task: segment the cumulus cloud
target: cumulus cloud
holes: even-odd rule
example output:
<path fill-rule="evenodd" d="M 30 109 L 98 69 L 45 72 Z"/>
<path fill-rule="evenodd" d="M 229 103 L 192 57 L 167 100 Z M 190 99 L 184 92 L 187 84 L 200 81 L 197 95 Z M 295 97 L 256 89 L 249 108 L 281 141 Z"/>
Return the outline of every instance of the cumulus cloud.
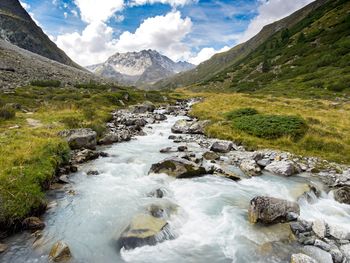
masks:
<path fill-rule="evenodd" d="M 74 2 L 77 6 L 79 8 L 82 20 L 88 23 L 107 21 L 115 12 L 120 11 L 123 9 L 124 5 L 124 1 L 122 0 L 99 0 L 98 3 L 94 0 L 74 0 Z"/>
<path fill-rule="evenodd" d="M 168 4 L 174 7 L 177 6 L 185 6 L 183 5 L 194 3 L 198 1 L 199 0 L 132 0 L 130 3 L 131 6 L 138 5 L 152 4 L 159 3 L 164 4 Z"/>
<path fill-rule="evenodd" d="M 281 0 L 259 0 L 261 3 L 258 9 L 258 14 L 255 18 L 251 20 L 248 27 L 246 31 L 238 37 L 238 42 L 241 43 L 248 40 L 255 35 L 260 32 L 260 31 L 264 26 L 274 22 L 287 16 L 291 14 L 306 5 L 314 1 L 315 0 L 295 0 L 291 1 Z"/>
<path fill-rule="evenodd" d="M 187 34 L 191 32 L 192 22 L 190 18 L 182 18 L 180 11 L 174 11 L 162 16 L 157 16 L 149 18 L 143 21 L 133 34 L 127 31 L 121 34 L 118 39 L 113 39 L 113 29 L 100 21 L 91 23 L 84 29 L 82 33 L 75 32 L 58 36 L 55 42 L 61 48 L 74 60 L 83 65 L 88 65 L 103 62 L 110 56 L 116 52 L 139 51 L 145 49 L 154 49 L 175 60 L 186 59 L 190 57 L 190 49 L 183 40 Z"/>
<path fill-rule="evenodd" d="M 209 48 L 207 47 L 200 50 L 197 55 L 191 57 L 189 60 L 190 63 L 197 65 L 206 60 L 210 59 L 214 54 L 224 52 L 230 49 L 230 47 L 226 46 L 218 50 L 216 50 L 213 48 Z"/>

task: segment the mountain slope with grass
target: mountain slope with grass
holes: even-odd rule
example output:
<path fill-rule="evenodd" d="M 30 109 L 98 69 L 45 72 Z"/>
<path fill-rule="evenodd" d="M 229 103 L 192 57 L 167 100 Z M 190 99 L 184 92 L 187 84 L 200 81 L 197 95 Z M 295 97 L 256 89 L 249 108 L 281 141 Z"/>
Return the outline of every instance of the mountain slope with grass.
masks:
<path fill-rule="evenodd" d="M 66 65 L 82 69 L 79 65 L 72 61 L 62 50 L 57 47 L 34 21 L 22 6 L 18 0 L 0 0 L 0 39 L 3 39 L 17 46 L 50 59 Z"/>
<path fill-rule="evenodd" d="M 173 88 L 191 85 L 211 78 L 224 69 L 240 61 L 261 45 L 267 41 L 270 37 L 283 28 L 288 28 L 295 25 L 307 17 L 312 12 L 329 1 L 330 0 L 318 0 L 297 11 L 291 15 L 281 20 L 266 26 L 255 36 L 246 42 L 238 45 L 226 52 L 220 53 L 215 55 L 210 59 L 200 64 L 194 69 L 190 71 L 178 74 L 173 77 L 158 82 L 155 86 L 158 88 Z"/>

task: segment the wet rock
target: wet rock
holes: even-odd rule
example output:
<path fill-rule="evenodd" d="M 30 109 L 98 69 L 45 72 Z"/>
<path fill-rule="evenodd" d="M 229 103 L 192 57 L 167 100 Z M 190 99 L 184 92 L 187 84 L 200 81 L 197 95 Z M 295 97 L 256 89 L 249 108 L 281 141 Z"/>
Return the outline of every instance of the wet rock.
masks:
<path fill-rule="evenodd" d="M 189 178 L 201 176 L 202 176 L 208 173 L 207 172 L 205 168 L 198 165 L 190 161 L 184 159 L 182 158 L 172 157 L 164 160 L 158 163 L 152 165 L 150 170 L 149 173 L 155 173 L 157 174 L 164 173 L 170 176 L 178 178 Z"/>
<path fill-rule="evenodd" d="M 349 263 L 350 261 L 350 243 L 348 244 L 342 245 L 339 247 L 341 252 L 342 252 L 344 256 L 348 261 Z"/>
<path fill-rule="evenodd" d="M 350 240 L 350 229 L 347 229 L 340 226 L 334 225 L 329 225 L 328 227 L 329 231 L 329 235 L 337 239 L 344 240 Z"/>
<path fill-rule="evenodd" d="M 90 175 L 88 176 L 93 175 L 99 175 L 99 172 L 96 170 L 89 170 L 87 173 L 87 175 Z"/>
<path fill-rule="evenodd" d="M 256 176 L 261 174 L 261 169 L 254 160 L 243 160 L 240 165 L 240 169 L 247 175 L 250 176 Z"/>
<path fill-rule="evenodd" d="M 228 170 L 229 169 L 226 169 L 222 167 L 218 168 L 219 167 L 215 167 L 214 174 L 218 176 L 221 176 L 234 181 L 238 181 L 241 180 L 241 177 L 233 172 Z"/>
<path fill-rule="evenodd" d="M 99 144 L 102 145 L 109 145 L 115 143 L 119 141 L 119 137 L 118 134 L 114 133 L 110 133 L 106 134 L 103 138 L 99 140 Z"/>
<path fill-rule="evenodd" d="M 8 245 L 4 244 L 5 243 L 0 243 L 0 254 L 4 252 L 8 249 Z"/>
<path fill-rule="evenodd" d="M 45 229 L 45 223 L 42 221 L 37 217 L 28 217 L 22 221 L 22 225 L 23 229 L 28 230 L 34 231 L 43 229 L 44 227 Z"/>
<path fill-rule="evenodd" d="M 314 243 L 314 246 L 321 248 L 323 250 L 328 252 L 329 250 L 330 252 L 331 247 L 330 245 L 323 241 L 319 239 L 316 239 Z"/>
<path fill-rule="evenodd" d="M 248 210 L 248 216 L 249 222 L 254 223 L 272 224 L 275 223 L 286 222 L 289 220 L 288 215 L 290 213 L 300 214 L 300 208 L 298 204 L 294 202 L 291 202 L 286 200 L 270 197 L 259 196 L 254 198 L 250 201 L 250 206 Z"/>
<path fill-rule="evenodd" d="M 168 138 L 169 140 L 173 140 L 177 138 L 178 137 L 174 135 L 170 135 Z"/>
<path fill-rule="evenodd" d="M 174 125 L 172 126 L 171 131 L 174 133 L 181 133 L 179 134 L 187 133 L 188 130 L 190 125 L 186 120 L 183 119 L 181 120 L 176 121 Z"/>
<path fill-rule="evenodd" d="M 155 116 L 154 114 L 154 119 L 157 121 L 163 121 L 167 119 L 167 117 L 163 114 L 156 114 Z"/>
<path fill-rule="evenodd" d="M 174 151 L 172 147 L 167 147 L 162 149 L 161 148 L 160 153 L 169 153 Z"/>
<path fill-rule="evenodd" d="M 333 262 L 331 254 L 317 247 L 313 246 L 304 246 L 303 248 L 303 252 L 307 255 L 313 258 L 319 263 L 333 263 Z"/>
<path fill-rule="evenodd" d="M 152 197 L 159 198 L 163 198 L 165 195 L 165 191 L 161 190 L 163 189 L 157 188 L 159 189 L 156 189 L 153 191 L 147 194 L 147 196 Z"/>
<path fill-rule="evenodd" d="M 70 183 L 68 179 L 67 175 L 61 175 L 63 176 L 59 176 L 58 181 L 58 183 L 65 184 L 69 184 Z"/>
<path fill-rule="evenodd" d="M 334 199 L 339 202 L 341 203 L 350 204 L 350 186 L 345 186 L 334 190 Z"/>
<path fill-rule="evenodd" d="M 78 149 L 85 148 L 94 150 L 96 147 L 97 143 L 96 139 L 97 135 L 96 132 L 91 129 L 87 128 L 81 128 L 83 129 L 78 129 L 66 130 L 59 132 L 59 136 L 65 137 L 71 149 Z"/>
<path fill-rule="evenodd" d="M 72 162 L 78 164 L 79 164 L 92 160 L 97 159 L 100 155 L 99 153 L 88 149 L 84 149 L 84 150 L 76 152 L 72 159 Z"/>
<path fill-rule="evenodd" d="M 209 123 L 209 121 L 195 121 L 197 122 L 193 122 L 188 129 L 187 133 L 194 134 L 204 134 L 205 132 L 205 128 Z"/>
<path fill-rule="evenodd" d="M 104 158 L 111 156 L 107 153 L 105 152 L 104 152 L 99 152 L 99 155 Z"/>
<path fill-rule="evenodd" d="M 206 121 L 196 121 L 192 122 L 185 120 L 179 120 L 172 126 L 171 130 L 173 133 L 190 134 L 204 134 L 205 129 L 206 125 L 210 122 Z"/>
<path fill-rule="evenodd" d="M 52 247 L 49 256 L 50 260 L 54 261 L 55 262 L 63 262 L 68 260 L 72 257 L 71 252 L 69 247 L 65 242 L 61 241 L 58 242 L 56 242 Z"/>
<path fill-rule="evenodd" d="M 324 220 L 318 219 L 313 222 L 312 229 L 318 237 L 323 238 L 326 236 L 327 232 L 327 226 Z"/>
<path fill-rule="evenodd" d="M 258 165 L 264 168 L 265 167 L 271 163 L 271 160 L 269 159 L 260 159 L 262 160 L 258 160 L 257 163 Z"/>
<path fill-rule="evenodd" d="M 147 101 L 142 104 L 137 105 L 133 106 L 133 113 L 140 114 L 140 113 L 153 112 L 155 109 L 155 105 L 151 102 L 150 102 Z"/>
<path fill-rule="evenodd" d="M 294 254 L 291 256 L 291 260 L 290 263 L 317 263 L 317 261 L 310 257 L 304 254 L 300 253 L 298 254 Z"/>
<path fill-rule="evenodd" d="M 218 160 L 220 159 L 220 155 L 219 155 L 216 153 L 211 151 L 207 151 L 209 152 L 205 152 L 203 155 L 203 158 L 207 160 Z"/>
<path fill-rule="evenodd" d="M 148 245 L 154 245 L 160 242 L 164 241 L 168 239 L 172 239 L 173 237 L 169 230 L 169 226 L 167 222 L 161 218 L 157 218 L 153 216 L 145 214 L 140 214 L 135 216 L 132 220 L 130 224 L 124 231 L 119 239 L 119 243 L 120 247 L 124 247 L 126 249 L 132 249 L 143 246 Z"/>
<path fill-rule="evenodd" d="M 180 146 L 176 149 L 180 152 L 188 151 L 186 150 L 188 149 L 187 146 Z"/>
<path fill-rule="evenodd" d="M 211 151 L 219 153 L 226 153 L 230 152 L 233 148 L 233 143 L 228 141 L 216 141 L 218 142 L 214 142 L 210 149 Z"/>
<path fill-rule="evenodd" d="M 295 174 L 298 173 L 298 169 L 294 163 L 294 162 L 286 160 L 287 161 L 274 161 L 265 167 L 265 171 L 266 170 L 275 174 L 285 176 L 290 176 Z"/>
<path fill-rule="evenodd" d="M 337 248 L 333 248 L 328 252 L 331 254 L 332 258 L 335 263 L 342 263 L 343 261 L 344 256 L 343 255 L 341 251 Z"/>

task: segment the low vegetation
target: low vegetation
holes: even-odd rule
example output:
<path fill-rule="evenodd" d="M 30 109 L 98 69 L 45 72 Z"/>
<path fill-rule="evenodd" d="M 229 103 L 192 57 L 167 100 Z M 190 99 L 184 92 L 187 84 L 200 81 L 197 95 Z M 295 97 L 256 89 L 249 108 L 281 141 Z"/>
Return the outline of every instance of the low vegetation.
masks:
<path fill-rule="evenodd" d="M 0 228 L 2 229 L 20 220 L 25 216 L 40 208 L 45 200 L 43 191 L 53 177 L 56 169 L 59 164 L 67 161 L 69 150 L 66 142 L 56 135 L 60 130 L 73 128 L 88 127 L 94 129 L 101 137 L 105 129 L 105 124 L 111 117 L 110 112 L 115 109 L 148 100 L 157 103 L 164 103 L 163 94 L 155 91 L 149 92 L 140 91 L 130 88 L 123 88 L 115 86 L 100 86 L 96 84 L 92 87 L 91 83 L 78 85 L 79 87 L 53 88 L 51 84 L 47 87 L 29 86 L 16 89 L 14 94 L 0 94 L 0 205 Z M 37 121 L 38 125 L 30 124 L 30 119 Z"/>
<path fill-rule="evenodd" d="M 193 93 L 186 90 L 177 90 L 178 96 L 182 96 L 197 97 L 203 97 L 204 101 L 195 105 L 191 114 L 201 119 L 209 119 L 213 123 L 205 130 L 208 136 L 232 140 L 252 150 L 257 149 L 267 148 L 287 151 L 305 156 L 314 156 L 342 163 L 350 164 L 350 106 L 348 101 L 331 101 L 316 99 L 311 100 L 305 99 L 275 97 L 268 95 L 253 95 L 237 93 L 216 93 Z"/>

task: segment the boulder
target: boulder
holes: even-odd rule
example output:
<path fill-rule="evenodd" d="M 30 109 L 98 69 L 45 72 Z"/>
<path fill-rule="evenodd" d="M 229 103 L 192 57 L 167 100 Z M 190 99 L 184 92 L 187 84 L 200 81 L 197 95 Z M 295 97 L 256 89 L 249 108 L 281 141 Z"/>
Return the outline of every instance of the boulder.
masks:
<path fill-rule="evenodd" d="M 194 121 L 189 127 L 187 133 L 192 134 L 204 134 L 205 132 L 205 128 L 209 123 L 209 121 Z"/>
<path fill-rule="evenodd" d="M 49 256 L 50 260 L 54 261 L 55 262 L 63 262 L 68 260 L 72 257 L 70 249 L 66 243 L 62 241 L 58 241 L 60 242 L 56 242 L 52 247 Z"/>
<path fill-rule="evenodd" d="M 81 128 L 83 129 L 78 129 L 66 130 L 59 132 L 59 136 L 65 137 L 71 149 L 80 149 L 85 148 L 90 149 L 94 149 L 96 148 L 97 140 L 96 142 L 97 133 L 91 129 L 89 128 Z"/>
<path fill-rule="evenodd" d="M 300 253 L 296 254 L 293 254 L 291 257 L 291 259 L 290 263 L 317 263 L 317 261 L 310 257 L 304 254 Z"/>
<path fill-rule="evenodd" d="M 34 231 L 38 230 L 42 230 L 45 226 L 45 223 L 42 221 L 37 217 L 28 217 L 22 221 L 22 225 L 23 229 L 28 230 Z"/>
<path fill-rule="evenodd" d="M 188 147 L 187 149 L 187 146 L 178 146 L 177 150 L 180 152 L 184 152 L 187 151 Z"/>
<path fill-rule="evenodd" d="M 319 263 L 333 263 L 332 257 L 331 254 L 317 247 L 313 246 L 304 246 L 303 249 L 303 253 L 304 253 L 312 258 L 313 258 Z"/>
<path fill-rule="evenodd" d="M 329 231 L 329 235 L 337 239 L 342 240 L 350 240 L 350 229 L 345 228 L 337 225 L 329 225 L 328 227 Z"/>
<path fill-rule="evenodd" d="M 226 153 L 230 152 L 233 148 L 233 143 L 228 141 L 216 141 L 218 142 L 214 142 L 210 149 L 211 151 L 219 153 Z"/>
<path fill-rule="evenodd" d="M 167 222 L 160 218 L 155 217 L 151 215 L 143 214 L 139 214 L 134 217 L 128 227 L 124 230 L 119 239 L 119 243 L 120 247 L 124 247 L 126 249 L 132 249 L 143 246 L 148 245 L 154 245 L 160 242 L 164 241 L 168 239 L 172 239 L 173 237 L 169 230 L 169 226 Z"/>
<path fill-rule="evenodd" d="M 179 134 L 187 133 L 188 130 L 190 126 L 190 123 L 187 121 L 183 119 L 176 121 L 174 125 L 172 126 L 171 131 L 174 133 L 179 133 L 177 134 L 181 133 Z"/>
<path fill-rule="evenodd" d="M 157 121 L 163 121 L 167 119 L 166 115 L 162 114 L 156 114 L 155 116 L 154 114 L 154 119 Z"/>
<path fill-rule="evenodd" d="M 140 113 L 153 112 L 155 109 L 155 105 L 151 102 L 150 102 L 147 101 L 142 104 L 137 105 L 133 106 L 133 113 L 139 114 Z"/>
<path fill-rule="evenodd" d="M 327 226 L 324 220 L 320 219 L 318 219 L 313 222 L 312 229 L 317 236 L 321 238 L 324 238 L 326 236 L 327 232 Z"/>
<path fill-rule="evenodd" d="M 95 170 L 89 170 L 87 173 L 87 175 L 91 176 L 94 175 L 99 175 L 99 171 Z"/>
<path fill-rule="evenodd" d="M 159 188 L 157 189 L 156 189 L 153 191 L 147 194 L 148 197 L 163 198 L 165 195 L 167 193 L 163 190 Z"/>
<path fill-rule="evenodd" d="M 344 256 L 348 261 L 349 263 L 350 261 L 350 243 L 346 244 L 340 246 L 340 251 L 342 252 Z"/>
<path fill-rule="evenodd" d="M 206 152 L 203 155 L 203 157 L 204 159 L 212 161 L 213 160 L 218 160 L 220 159 L 220 155 L 217 154 L 217 153 L 210 151 Z"/>
<path fill-rule="evenodd" d="M 99 153 L 88 149 L 84 149 L 84 150 L 76 152 L 72 159 L 72 162 L 78 164 L 82 163 L 99 158 L 100 154 Z"/>
<path fill-rule="evenodd" d="M 265 169 L 266 170 L 272 173 L 279 175 L 286 176 L 290 176 L 295 174 L 298 173 L 298 168 L 295 164 L 294 162 L 288 160 L 284 160 L 282 161 L 274 161 L 266 166 Z"/>
<path fill-rule="evenodd" d="M 8 245 L 1 243 L 0 244 L 0 254 L 4 252 L 8 249 Z"/>
<path fill-rule="evenodd" d="M 170 176 L 177 178 L 189 178 L 201 176 L 202 176 L 208 173 L 207 172 L 205 168 L 185 159 L 176 157 L 172 157 L 164 160 L 158 163 L 152 165 L 150 170 L 149 173 L 155 173 L 157 174 L 164 173 Z"/>
<path fill-rule="evenodd" d="M 101 139 L 99 140 L 99 144 L 104 145 L 108 145 L 119 142 L 128 141 L 131 139 L 131 135 L 129 131 L 127 130 L 121 130 L 123 131 L 118 131 L 118 133 L 111 132 L 107 134 Z"/>
<path fill-rule="evenodd" d="M 345 186 L 334 190 L 334 199 L 339 202 L 342 203 L 346 204 L 350 204 L 350 186 Z"/>
<path fill-rule="evenodd" d="M 291 213 L 299 215 L 300 213 L 300 208 L 298 204 L 294 202 L 291 202 L 286 200 L 270 197 L 259 196 L 254 198 L 250 201 L 250 205 L 248 211 L 248 216 L 249 222 L 254 223 L 272 224 L 291 221 L 294 217 L 290 217 Z"/>
<path fill-rule="evenodd" d="M 255 160 L 251 160 L 247 159 L 245 160 L 243 160 L 240 164 L 240 168 L 246 175 L 251 176 L 256 176 L 261 174 L 261 169 L 258 164 L 257 164 Z"/>

